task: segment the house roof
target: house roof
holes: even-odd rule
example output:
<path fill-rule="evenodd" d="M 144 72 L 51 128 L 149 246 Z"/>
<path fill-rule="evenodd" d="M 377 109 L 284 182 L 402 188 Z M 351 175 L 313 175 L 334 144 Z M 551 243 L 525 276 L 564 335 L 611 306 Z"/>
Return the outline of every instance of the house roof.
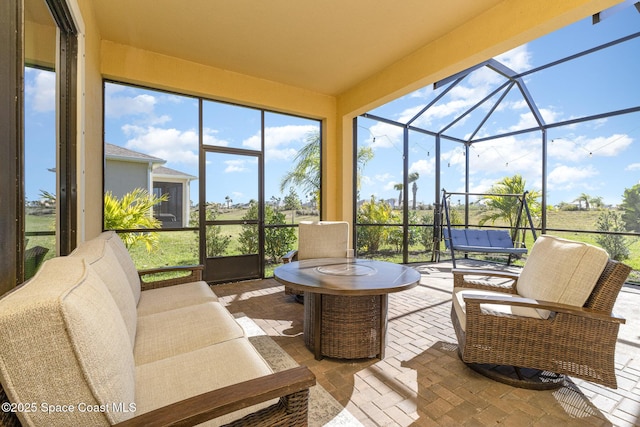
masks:
<path fill-rule="evenodd" d="M 352 89 L 429 46 L 437 52 L 475 44 L 479 40 L 488 37 L 489 29 L 514 39 L 501 45 L 502 52 L 596 12 L 596 7 L 613 5 L 616 0 L 537 3 L 525 0 L 406 0 L 400 1 L 382 0 L 373 2 L 369 0 L 276 0 L 264 1 L 192 0 L 185 2 L 170 0 L 112 0 L 94 2 L 95 19 L 104 40 L 190 61 L 200 64 L 335 96 Z M 514 29 L 514 22 L 537 15 L 541 16 L 539 26 L 532 34 Z M 455 43 L 441 41 L 456 33 Z"/>
<path fill-rule="evenodd" d="M 105 157 L 108 159 L 116 159 L 137 162 L 158 164 L 162 164 L 166 163 L 166 160 L 135 151 L 119 146 L 108 143 L 105 143 Z"/>
<path fill-rule="evenodd" d="M 153 169 L 152 174 L 154 178 L 176 178 L 190 181 L 198 179 L 197 177 L 192 175 L 188 174 L 169 168 L 163 166 L 159 166 Z"/>
<path fill-rule="evenodd" d="M 156 164 L 152 171 L 152 175 L 157 178 L 175 178 L 189 181 L 198 179 L 197 177 L 183 172 L 160 165 L 166 163 L 166 160 L 128 149 L 123 147 L 108 143 L 105 143 L 105 157 L 109 159 L 115 159 L 136 162 Z"/>

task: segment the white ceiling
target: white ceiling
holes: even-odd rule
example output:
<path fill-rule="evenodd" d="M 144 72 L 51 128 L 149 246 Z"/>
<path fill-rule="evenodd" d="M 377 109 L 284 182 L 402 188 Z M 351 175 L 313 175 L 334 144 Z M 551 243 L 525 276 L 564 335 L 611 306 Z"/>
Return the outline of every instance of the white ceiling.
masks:
<path fill-rule="evenodd" d="M 476 15 L 498 4 L 502 0 L 314 0 L 95 0 L 93 4 L 96 19 L 103 39 L 236 72 L 333 95 L 337 95 L 423 46 L 451 31 Z"/>

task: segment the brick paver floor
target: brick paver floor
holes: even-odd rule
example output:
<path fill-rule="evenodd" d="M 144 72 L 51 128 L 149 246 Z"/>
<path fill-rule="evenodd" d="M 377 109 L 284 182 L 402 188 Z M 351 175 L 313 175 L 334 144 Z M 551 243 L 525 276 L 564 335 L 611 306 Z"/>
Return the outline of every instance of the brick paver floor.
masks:
<path fill-rule="evenodd" d="M 493 426 L 631 426 L 640 424 L 640 288 L 625 285 L 613 311 L 628 320 L 620 329 L 616 355 L 618 389 L 614 390 L 570 377 L 565 387 L 555 391 L 535 391 L 516 388 L 490 380 L 469 369 L 458 359 L 456 338 L 450 320 L 452 280 L 449 263 L 414 265 L 422 274 L 420 285 L 410 290 L 390 295 L 389 304 L 387 348 L 384 360 L 375 359 L 350 361 L 327 359 L 316 361 L 303 342 L 303 306 L 284 294 L 282 285 L 271 279 L 213 286 L 215 291 L 232 313 L 243 312 L 254 321 L 300 364 L 308 366 L 315 374 L 318 382 L 328 391 L 365 426 Z M 459 268 L 475 263 L 468 261 Z"/>

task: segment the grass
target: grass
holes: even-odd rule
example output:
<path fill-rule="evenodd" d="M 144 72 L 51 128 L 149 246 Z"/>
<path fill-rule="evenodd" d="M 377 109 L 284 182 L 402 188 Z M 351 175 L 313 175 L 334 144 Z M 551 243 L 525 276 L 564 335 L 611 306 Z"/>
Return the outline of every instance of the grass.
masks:
<path fill-rule="evenodd" d="M 158 233 L 158 244 L 156 249 L 149 254 L 142 244 L 129 249 L 138 269 L 144 269 L 164 266 L 198 264 L 199 260 L 198 254 L 199 242 L 198 234 L 193 231 L 170 231 Z M 579 231 L 594 231 L 599 213 L 598 209 L 588 211 L 548 211 L 547 228 L 569 229 Z M 640 237 L 626 237 L 631 257 L 624 261 L 634 269 L 630 280 L 640 282 Z M 53 215 L 27 215 L 27 231 L 51 231 L 53 227 Z M 388 244 L 374 254 L 358 254 L 363 257 L 369 257 L 398 263 L 402 263 L 402 254 Z M 28 236 L 28 247 L 39 245 L 50 249 L 45 259 L 55 256 L 55 236 Z M 420 244 L 410 248 L 409 262 L 427 262 L 431 260 L 431 248 L 427 249 Z M 566 232 L 550 232 L 548 233 L 571 239 L 597 245 L 596 240 L 597 235 L 592 233 Z M 218 219 L 240 220 L 246 211 L 239 209 L 230 209 L 223 212 Z M 237 238 L 241 230 L 241 225 L 224 226 L 224 233 L 232 237 L 233 244 L 237 245 Z M 298 216 L 289 211 L 287 215 L 287 222 L 296 224 L 305 220 L 318 220 L 315 216 Z M 470 216 L 470 223 L 477 223 L 481 212 L 471 209 Z M 268 278 L 271 274 L 277 264 L 267 264 L 265 274 Z M 504 262 L 507 257 L 497 256 L 486 257 L 497 262 Z M 531 233 L 527 233 L 527 247 L 531 247 L 533 243 Z M 229 249 L 229 253 L 239 253 L 238 247 L 234 246 Z"/>

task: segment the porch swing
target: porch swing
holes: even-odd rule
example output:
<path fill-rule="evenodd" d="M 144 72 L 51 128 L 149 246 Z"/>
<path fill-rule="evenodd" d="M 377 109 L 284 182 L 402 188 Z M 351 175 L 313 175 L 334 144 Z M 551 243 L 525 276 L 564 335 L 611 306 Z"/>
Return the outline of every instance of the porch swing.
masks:
<path fill-rule="evenodd" d="M 434 226 L 434 248 L 433 252 L 437 257 L 436 261 L 439 261 L 440 249 L 440 241 L 444 240 L 445 248 L 449 250 L 454 268 L 456 268 L 455 252 L 465 252 L 465 257 L 470 253 L 504 254 L 508 255 L 507 266 L 511 263 L 512 259 L 527 254 L 528 250 L 525 244 L 525 236 L 526 228 L 521 227 L 523 213 L 527 216 L 529 228 L 535 241 L 537 237 L 526 198 L 528 191 L 521 194 L 504 194 L 457 192 L 448 192 L 443 188 L 440 206 L 441 212 L 436 211 Z M 467 196 L 489 196 L 512 197 L 517 198 L 519 203 L 516 221 L 510 231 L 506 229 L 487 229 L 453 228 L 451 224 L 450 199 L 452 195 Z"/>

